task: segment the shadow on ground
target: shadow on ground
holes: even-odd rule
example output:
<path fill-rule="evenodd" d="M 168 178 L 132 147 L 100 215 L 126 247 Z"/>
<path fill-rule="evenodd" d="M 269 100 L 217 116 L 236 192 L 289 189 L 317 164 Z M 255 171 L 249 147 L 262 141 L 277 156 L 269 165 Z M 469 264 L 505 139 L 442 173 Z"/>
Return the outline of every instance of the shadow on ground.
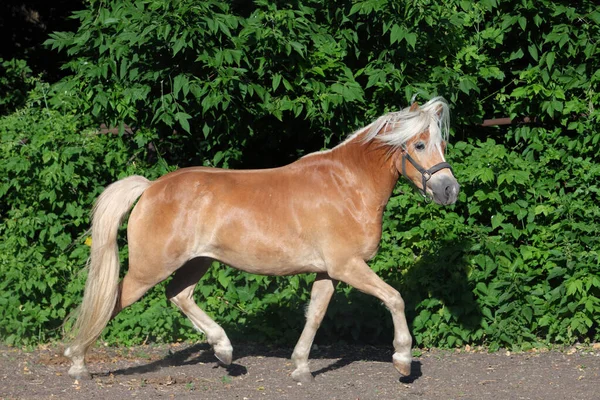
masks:
<path fill-rule="evenodd" d="M 222 366 L 215 357 L 210 345 L 206 343 L 199 343 L 173 352 L 169 349 L 169 353 L 162 358 L 142 365 L 95 374 L 95 377 L 105 377 L 110 375 L 119 376 L 135 375 L 159 371 L 164 368 L 198 364 L 200 363 L 209 364 L 213 363 L 215 368 L 224 368 L 229 376 L 235 377 L 248 374 L 247 367 L 235 361 L 248 357 L 254 357 L 258 356 L 287 359 L 291 358 L 292 349 L 284 348 L 273 348 L 251 344 L 239 344 L 236 349 L 234 362 L 228 366 Z M 392 350 L 373 346 L 363 346 L 359 352 L 355 346 L 336 345 L 336 346 L 319 347 L 311 352 L 311 359 L 338 359 L 329 365 L 313 372 L 314 377 L 322 374 L 346 367 L 354 362 L 359 361 L 391 363 L 392 359 Z M 422 375 L 420 361 L 412 361 L 412 372 L 410 376 L 401 377 L 400 381 L 404 383 L 412 383 Z"/>

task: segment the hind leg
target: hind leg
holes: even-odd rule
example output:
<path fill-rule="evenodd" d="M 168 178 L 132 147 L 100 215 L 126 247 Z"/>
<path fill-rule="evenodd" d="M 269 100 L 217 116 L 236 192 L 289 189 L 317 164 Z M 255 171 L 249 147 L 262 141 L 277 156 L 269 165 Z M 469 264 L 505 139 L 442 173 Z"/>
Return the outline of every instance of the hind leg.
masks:
<path fill-rule="evenodd" d="M 211 265 L 212 260 L 205 258 L 198 258 L 192 260 L 187 263 L 175 273 L 172 280 L 167 287 L 166 292 L 168 299 L 176 305 L 190 320 L 195 327 L 206 335 L 208 343 L 212 346 L 216 356 L 223 364 L 227 365 L 231 364 L 233 350 L 230 341 L 222 327 L 209 317 L 193 300 L 193 293 L 197 283 Z"/>
<path fill-rule="evenodd" d="M 81 350 L 78 348 L 69 347 L 64 351 L 64 356 L 69 358 L 71 360 L 72 364 L 68 371 L 68 375 L 72 378 L 76 380 L 86 380 L 91 379 L 91 375 L 88 370 L 85 364 L 85 354 L 88 348 Z"/>

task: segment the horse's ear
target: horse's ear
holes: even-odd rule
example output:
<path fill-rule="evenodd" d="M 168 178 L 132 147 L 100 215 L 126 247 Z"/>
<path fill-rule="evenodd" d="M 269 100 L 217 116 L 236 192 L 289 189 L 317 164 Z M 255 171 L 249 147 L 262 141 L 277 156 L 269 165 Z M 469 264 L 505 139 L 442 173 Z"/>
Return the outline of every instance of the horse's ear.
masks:
<path fill-rule="evenodd" d="M 419 110 L 419 106 L 417 102 L 413 102 L 410 107 L 409 111 L 411 112 L 415 112 Z"/>
<path fill-rule="evenodd" d="M 444 110 L 443 106 L 441 104 L 436 107 L 435 112 L 438 118 L 441 118 L 442 114 Z"/>

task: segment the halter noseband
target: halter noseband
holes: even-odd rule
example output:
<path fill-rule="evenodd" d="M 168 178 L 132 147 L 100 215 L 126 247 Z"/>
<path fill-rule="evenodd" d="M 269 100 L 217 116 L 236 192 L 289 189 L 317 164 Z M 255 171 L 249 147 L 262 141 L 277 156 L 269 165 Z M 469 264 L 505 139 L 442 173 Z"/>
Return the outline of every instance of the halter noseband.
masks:
<path fill-rule="evenodd" d="M 418 188 L 421 193 L 426 197 L 426 184 L 437 171 L 448 168 L 452 173 L 453 170 L 450 164 L 446 162 L 441 162 L 435 165 L 428 169 L 423 168 L 417 161 L 412 158 L 408 152 L 407 148 L 403 145 L 402 162 L 402 175 L 407 177 L 405 169 L 406 159 L 410 162 L 416 170 L 420 172 L 422 176 L 422 188 Z"/>

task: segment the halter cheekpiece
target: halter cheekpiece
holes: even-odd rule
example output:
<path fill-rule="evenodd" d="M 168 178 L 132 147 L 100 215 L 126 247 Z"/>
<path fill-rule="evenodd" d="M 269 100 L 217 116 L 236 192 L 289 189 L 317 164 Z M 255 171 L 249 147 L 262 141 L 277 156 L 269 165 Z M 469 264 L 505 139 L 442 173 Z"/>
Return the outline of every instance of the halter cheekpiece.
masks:
<path fill-rule="evenodd" d="M 406 159 L 410 162 L 416 170 L 420 172 L 422 176 L 422 188 L 418 188 L 423 195 L 427 197 L 426 192 L 426 184 L 436 172 L 439 172 L 440 170 L 448 168 L 453 174 L 453 170 L 450 164 L 446 162 L 441 162 L 435 165 L 428 169 L 423 168 L 415 159 L 411 157 L 407 150 L 406 146 L 403 146 L 402 161 L 402 175 L 407 176 L 405 171 Z"/>

